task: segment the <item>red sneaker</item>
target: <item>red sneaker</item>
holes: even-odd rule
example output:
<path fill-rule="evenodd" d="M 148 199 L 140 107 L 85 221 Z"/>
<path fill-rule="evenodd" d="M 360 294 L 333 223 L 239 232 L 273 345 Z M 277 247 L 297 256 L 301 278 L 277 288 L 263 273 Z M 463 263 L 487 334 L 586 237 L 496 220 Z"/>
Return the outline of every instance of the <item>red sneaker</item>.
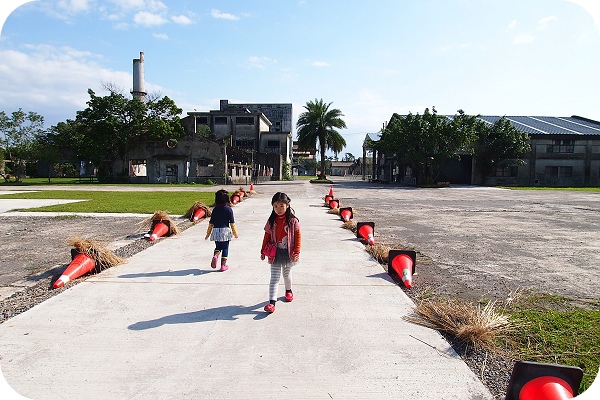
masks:
<path fill-rule="evenodd" d="M 264 307 L 264 310 L 269 313 L 273 313 L 275 310 L 275 305 L 270 303 Z"/>
<path fill-rule="evenodd" d="M 286 292 L 285 297 L 286 302 L 290 302 L 292 301 L 294 297 L 292 292 Z"/>

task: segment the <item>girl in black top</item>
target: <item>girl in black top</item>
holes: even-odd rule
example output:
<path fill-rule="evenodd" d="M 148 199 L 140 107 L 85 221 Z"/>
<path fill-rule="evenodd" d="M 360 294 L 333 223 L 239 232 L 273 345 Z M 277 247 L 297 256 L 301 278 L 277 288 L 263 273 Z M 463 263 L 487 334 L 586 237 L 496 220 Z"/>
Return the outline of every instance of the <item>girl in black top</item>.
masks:
<path fill-rule="evenodd" d="M 215 248 L 211 264 L 211 268 L 216 268 L 219 256 L 221 254 L 221 264 L 220 271 L 225 271 L 229 268 L 227 265 L 227 261 L 229 246 L 229 242 L 233 237 L 238 238 L 238 236 L 235 225 L 233 210 L 229 204 L 229 196 L 227 190 L 221 189 L 215 193 L 215 207 L 213 208 L 206 235 L 205 240 L 209 239 L 215 242 Z"/>

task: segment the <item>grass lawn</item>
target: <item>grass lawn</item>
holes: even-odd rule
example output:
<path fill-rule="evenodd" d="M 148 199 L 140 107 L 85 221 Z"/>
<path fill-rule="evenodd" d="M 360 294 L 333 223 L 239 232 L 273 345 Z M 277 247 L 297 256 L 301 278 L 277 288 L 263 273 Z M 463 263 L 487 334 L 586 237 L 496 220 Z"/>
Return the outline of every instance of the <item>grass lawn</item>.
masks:
<path fill-rule="evenodd" d="M 516 326 L 515 330 L 509 335 L 503 347 L 511 351 L 517 359 L 538 362 L 581 367 L 584 373 L 579 392 L 585 391 L 592 383 L 598 373 L 600 362 L 600 300 L 587 303 L 577 303 L 563 297 L 544 294 L 530 294 L 519 299 L 504 310 Z"/>
<path fill-rule="evenodd" d="M 201 201 L 210 207 L 214 206 L 214 192 L 167 192 L 163 191 L 139 192 L 95 191 L 71 191 L 49 190 L 36 192 L 8 194 L 0 196 L 2 198 L 9 199 L 52 199 L 85 200 L 80 202 L 26 209 L 29 211 L 62 212 L 129 213 L 151 214 L 159 210 L 175 215 L 182 215 L 197 201 Z"/>
<path fill-rule="evenodd" d="M 525 186 L 519 187 L 521 186 L 498 186 L 498 187 L 507 189 L 518 190 L 547 190 L 568 191 L 572 191 L 593 192 L 600 192 L 600 187 L 545 187 Z"/>
<path fill-rule="evenodd" d="M 0 188 L 3 186 L 43 186 L 66 185 L 70 185 L 81 186 L 83 191 L 88 186 L 95 186 L 93 187 L 102 186 L 125 186 L 130 184 L 112 183 L 108 184 L 92 182 L 84 178 L 80 180 L 79 178 L 51 178 L 50 183 L 47 178 L 25 178 L 19 183 L 13 181 L 9 182 L 0 182 Z M 130 185 L 150 187 L 159 187 L 162 185 L 188 187 L 192 188 L 195 186 L 206 187 L 215 186 L 208 184 L 182 183 L 159 184 L 151 183 L 144 183 L 136 184 L 138 183 Z"/>

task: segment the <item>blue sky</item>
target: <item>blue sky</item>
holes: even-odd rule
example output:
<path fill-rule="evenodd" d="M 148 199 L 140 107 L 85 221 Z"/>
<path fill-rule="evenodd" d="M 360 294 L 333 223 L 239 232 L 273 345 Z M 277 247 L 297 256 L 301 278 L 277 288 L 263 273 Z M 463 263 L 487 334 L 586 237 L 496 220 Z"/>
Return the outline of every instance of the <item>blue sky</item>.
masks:
<path fill-rule="evenodd" d="M 20 108 L 44 115 L 47 127 L 76 116 L 76 111 L 86 108 L 88 87 L 103 96 L 102 83 L 112 83 L 128 95 L 132 87 L 132 60 L 144 51 L 146 91 L 169 96 L 183 111 L 218 109 L 220 98 L 231 102 L 292 103 L 294 107 L 294 124 L 307 101 L 321 98 L 343 112 L 348 128 L 341 131 L 349 146 L 342 152 L 362 156 L 361 144 L 367 132 L 377 132 L 393 113 L 420 113 L 433 106 L 442 114 L 453 114 L 460 108 L 469 114 L 569 116 L 574 114 L 600 120 L 600 32 L 594 20 L 593 0 L 383 0 L 370 2 L 353 0 L 230 0 L 226 1 L 92 0 L 1 0 L 0 22 L 4 21 L 0 38 L 0 110 L 10 113 Z"/>

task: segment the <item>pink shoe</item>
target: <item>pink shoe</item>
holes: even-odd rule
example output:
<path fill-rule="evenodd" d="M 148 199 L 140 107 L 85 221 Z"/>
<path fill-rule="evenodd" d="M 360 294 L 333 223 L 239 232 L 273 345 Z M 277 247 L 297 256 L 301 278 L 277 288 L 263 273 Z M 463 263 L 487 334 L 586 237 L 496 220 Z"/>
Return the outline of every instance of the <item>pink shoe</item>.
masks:
<path fill-rule="evenodd" d="M 264 307 L 264 311 L 266 311 L 268 313 L 273 313 L 275 310 L 275 305 L 270 303 Z"/>
<path fill-rule="evenodd" d="M 219 256 L 218 255 L 214 255 L 216 256 L 213 256 L 211 263 L 211 268 L 215 269 L 216 268 Z"/>
<path fill-rule="evenodd" d="M 230 268 L 228 266 L 224 264 L 225 265 L 221 265 L 220 271 L 226 271 Z"/>

